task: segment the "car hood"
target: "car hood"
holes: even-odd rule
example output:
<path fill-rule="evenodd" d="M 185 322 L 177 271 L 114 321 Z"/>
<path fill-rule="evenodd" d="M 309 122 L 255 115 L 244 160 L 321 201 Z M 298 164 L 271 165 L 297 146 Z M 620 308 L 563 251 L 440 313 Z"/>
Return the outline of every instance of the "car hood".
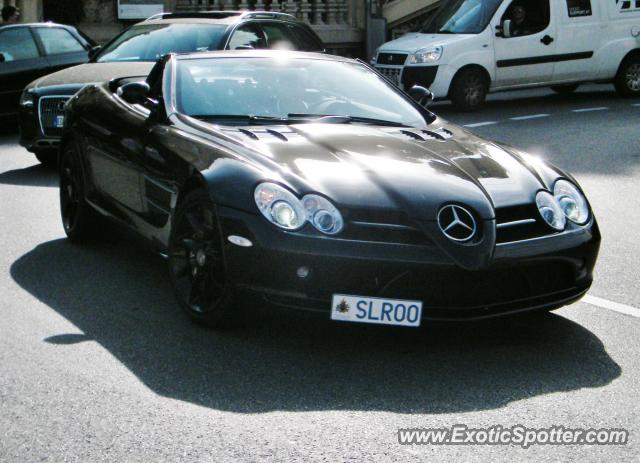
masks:
<path fill-rule="evenodd" d="M 384 43 L 378 50 L 378 52 L 402 52 L 413 53 L 420 49 L 436 46 L 441 46 L 446 47 L 446 45 L 465 40 L 474 36 L 469 34 L 445 34 L 423 33 L 409 33 L 397 39 Z"/>
<path fill-rule="evenodd" d="M 32 83 L 32 87 L 39 90 L 52 86 L 75 85 L 81 87 L 86 84 L 107 81 L 118 77 L 137 76 L 147 75 L 155 63 L 151 62 L 110 62 L 108 63 L 87 63 L 65 69 L 45 76 Z"/>
<path fill-rule="evenodd" d="M 223 132 L 250 149 L 248 156 L 271 175 L 277 173 L 277 180 L 287 183 L 299 192 L 315 191 L 325 195 L 342 207 L 365 208 L 400 209 L 416 220 L 434 221 L 441 206 L 446 203 L 459 203 L 468 205 L 484 220 L 495 219 L 495 208 L 533 203 L 536 194 L 546 183 L 533 166 L 523 161 L 521 157 L 494 143 L 476 136 L 465 130 L 438 119 L 425 130 L 352 124 L 302 124 L 283 126 L 240 128 L 224 128 Z"/>

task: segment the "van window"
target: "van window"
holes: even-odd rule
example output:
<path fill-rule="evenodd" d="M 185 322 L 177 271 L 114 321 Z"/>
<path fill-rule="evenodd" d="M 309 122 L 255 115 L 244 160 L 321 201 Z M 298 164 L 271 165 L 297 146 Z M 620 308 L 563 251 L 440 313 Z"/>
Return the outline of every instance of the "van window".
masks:
<path fill-rule="evenodd" d="M 442 2 L 442 5 L 433 16 L 429 22 L 424 26 L 421 32 L 425 33 L 458 34 L 477 34 L 483 31 L 489 23 L 502 0 L 453 0 L 446 2 Z"/>
<path fill-rule="evenodd" d="M 568 17 L 572 17 L 591 16 L 592 12 L 590 0 L 567 0 Z"/>
<path fill-rule="evenodd" d="M 507 19 L 511 20 L 511 36 L 514 37 L 530 35 L 543 31 L 549 26 L 550 16 L 549 0 L 514 0 L 509 6 L 505 12 L 501 21 Z"/>

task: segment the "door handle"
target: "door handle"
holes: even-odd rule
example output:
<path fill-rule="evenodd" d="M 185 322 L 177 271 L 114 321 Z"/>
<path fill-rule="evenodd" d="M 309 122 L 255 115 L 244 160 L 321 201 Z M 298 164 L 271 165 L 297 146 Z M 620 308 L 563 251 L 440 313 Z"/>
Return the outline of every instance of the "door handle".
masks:
<path fill-rule="evenodd" d="M 554 41 L 554 39 L 548 35 L 546 35 L 540 40 L 544 45 L 548 45 Z"/>

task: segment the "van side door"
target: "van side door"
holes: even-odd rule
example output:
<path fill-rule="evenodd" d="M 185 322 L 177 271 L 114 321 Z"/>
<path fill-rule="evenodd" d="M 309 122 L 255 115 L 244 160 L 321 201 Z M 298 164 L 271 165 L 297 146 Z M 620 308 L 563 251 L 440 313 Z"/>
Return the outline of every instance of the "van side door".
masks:
<path fill-rule="evenodd" d="M 605 35 L 606 24 L 599 20 L 601 13 L 601 3 L 596 0 L 557 0 L 557 12 L 558 22 L 556 52 L 558 59 L 554 65 L 553 81 L 557 82 L 587 80 L 595 77 L 596 70 L 593 55 L 600 45 L 601 38 Z"/>
<path fill-rule="evenodd" d="M 553 75 L 556 45 L 556 28 L 555 11 L 551 8 L 550 0 L 544 0 L 523 2 L 518 0 L 506 3 L 499 9 L 492 22 L 493 29 L 498 31 L 505 19 L 511 20 L 510 37 L 506 38 L 504 33 L 494 37 L 494 46 L 496 69 L 493 88 L 529 85 L 550 82 Z"/>

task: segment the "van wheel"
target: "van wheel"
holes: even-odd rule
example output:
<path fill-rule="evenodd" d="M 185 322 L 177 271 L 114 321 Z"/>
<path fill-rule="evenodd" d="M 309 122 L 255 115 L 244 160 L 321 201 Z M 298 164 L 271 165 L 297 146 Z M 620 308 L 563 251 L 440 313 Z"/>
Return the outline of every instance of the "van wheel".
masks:
<path fill-rule="evenodd" d="M 456 109 L 462 111 L 473 111 L 482 107 L 485 101 L 489 85 L 485 76 L 481 70 L 476 68 L 467 68 L 459 72 L 454 78 L 451 86 L 450 97 Z"/>
<path fill-rule="evenodd" d="M 550 87 L 553 91 L 561 95 L 568 95 L 573 93 L 579 86 L 579 84 L 567 84 L 565 85 L 555 85 Z"/>
<path fill-rule="evenodd" d="M 621 64 L 614 81 L 615 88 L 620 95 L 627 98 L 640 96 L 640 54 L 626 58 Z"/>

